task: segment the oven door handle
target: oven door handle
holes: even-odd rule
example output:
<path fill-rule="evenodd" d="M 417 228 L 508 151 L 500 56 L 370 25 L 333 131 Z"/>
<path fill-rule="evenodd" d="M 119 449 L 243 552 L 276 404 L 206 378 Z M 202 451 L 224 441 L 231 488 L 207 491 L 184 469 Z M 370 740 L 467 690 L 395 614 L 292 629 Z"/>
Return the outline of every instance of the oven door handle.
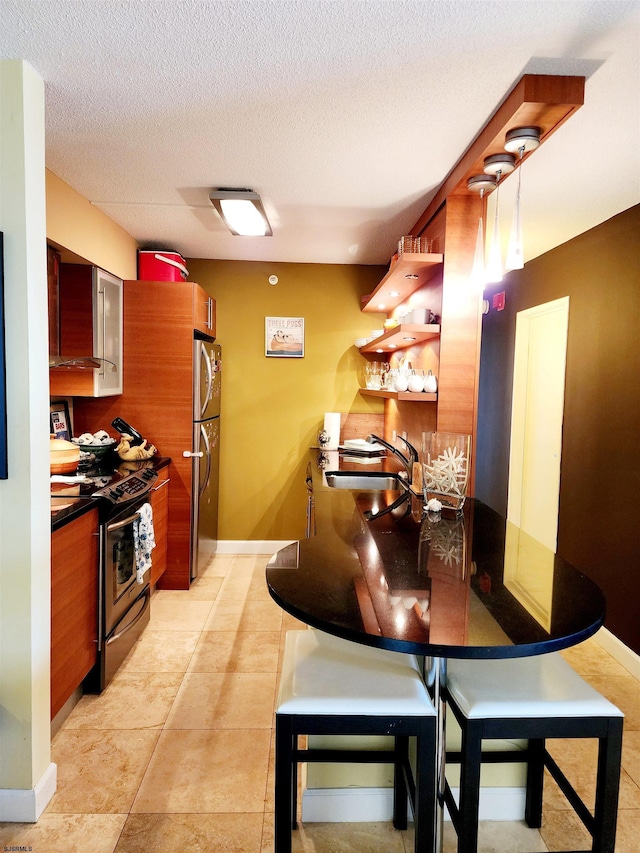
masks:
<path fill-rule="evenodd" d="M 107 645 L 109 645 L 117 640 L 131 629 L 140 619 L 144 614 L 150 602 L 150 595 L 145 595 L 145 600 L 144 605 L 134 620 L 126 625 L 122 630 L 110 637 L 107 641 Z"/>
<path fill-rule="evenodd" d="M 106 531 L 109 532 L 115 531 L 122 528 L 127 526 L 139 518 L 139 512 L 137 512 L 125 519 L 116 523 L 106 525 Z"/>

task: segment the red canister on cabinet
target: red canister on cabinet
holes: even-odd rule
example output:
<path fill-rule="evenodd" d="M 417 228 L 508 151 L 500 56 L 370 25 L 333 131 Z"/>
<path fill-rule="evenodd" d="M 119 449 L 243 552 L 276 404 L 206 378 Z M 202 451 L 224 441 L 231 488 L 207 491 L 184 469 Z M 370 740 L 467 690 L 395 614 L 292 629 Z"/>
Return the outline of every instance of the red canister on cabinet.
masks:
<path fill-rule="evenodd" d="M 138 279 L 148 281 L 184 281 L 188 276 L 188 271 L 185 264 L 185 260 L 179 253 L 166 251 L 146 250 L 138 250 Z"/>

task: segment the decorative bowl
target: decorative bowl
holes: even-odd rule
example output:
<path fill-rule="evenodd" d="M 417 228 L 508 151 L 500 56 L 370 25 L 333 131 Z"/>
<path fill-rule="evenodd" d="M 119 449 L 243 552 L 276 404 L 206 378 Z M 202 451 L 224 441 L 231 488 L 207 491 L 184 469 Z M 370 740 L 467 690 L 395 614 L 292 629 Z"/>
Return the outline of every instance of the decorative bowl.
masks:
<path fill-rule="evenodd" d="M 72 443 L 61 439 L 50 439 L 50 473 L 55 475 L 70 474 L 75 473 L 78 467 L 80 456 L 80 452 L 79 447 Z"/>

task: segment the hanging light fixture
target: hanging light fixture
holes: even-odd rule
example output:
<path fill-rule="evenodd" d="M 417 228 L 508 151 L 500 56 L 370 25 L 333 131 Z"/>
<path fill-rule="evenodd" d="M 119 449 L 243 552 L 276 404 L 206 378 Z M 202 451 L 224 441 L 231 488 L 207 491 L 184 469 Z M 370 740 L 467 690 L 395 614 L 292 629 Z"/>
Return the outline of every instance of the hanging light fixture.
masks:
<path fill-rule="evenodd" d="M 518 185 L 505 266 L 507 270 L 523 269 L 524 265 L 521 211 L 521 168 L 518 172 Z M 540 129 L 536 127 L 523 127 L 510 130 L 506 135 L 504 147 L 507 152 L 518 153 L 519 165 L 525 153 L 536 149 L 540 143 Z"/>
<path fill-rule="evenodd" d="M 509 153 L 490 155 L 484 161 L 484 172 L 495 177 L 496 183 L 496 196 L 492 240 L 486 267 L 486 282 L 495 283 L 502 281 L 502 269 L 499 226 L 499 183 L 503 174 L 508 174 L 515 169 L 515 156 Z"/>
<path fill-rule="evenodd" d="M 233 235 L 245 236 L 272 236 L 272 231 L 258 193 L 248 189 L 218 188 L 210 193 L 210 200 Z"/>
<path fill-rule="evenodd" d="M 486 282 L 485 255 L 485 244 L 483 224 L 483 212 L 481 208 L 478 222 L 477 237 L 471 279 L 473 283 L 482 288 Z M 479 174 L 468 179 L 467 186 L 468 190 L 479 192 L 481 200 L 484 198 L 485 192 L 489 192 L 495 188 L 497 183 L 495 177 L 487 174 Z"/>

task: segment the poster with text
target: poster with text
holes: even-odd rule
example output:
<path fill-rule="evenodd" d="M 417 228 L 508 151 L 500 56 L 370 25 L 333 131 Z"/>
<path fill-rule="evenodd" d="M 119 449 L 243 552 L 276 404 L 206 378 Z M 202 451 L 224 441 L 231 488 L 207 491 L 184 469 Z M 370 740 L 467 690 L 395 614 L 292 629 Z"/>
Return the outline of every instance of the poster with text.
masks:
<path fill-rule="evenodd" d="M 296 317 L 265 317 L 265 356 L 280 357 L 304 357 L 304 318 Z"/>

